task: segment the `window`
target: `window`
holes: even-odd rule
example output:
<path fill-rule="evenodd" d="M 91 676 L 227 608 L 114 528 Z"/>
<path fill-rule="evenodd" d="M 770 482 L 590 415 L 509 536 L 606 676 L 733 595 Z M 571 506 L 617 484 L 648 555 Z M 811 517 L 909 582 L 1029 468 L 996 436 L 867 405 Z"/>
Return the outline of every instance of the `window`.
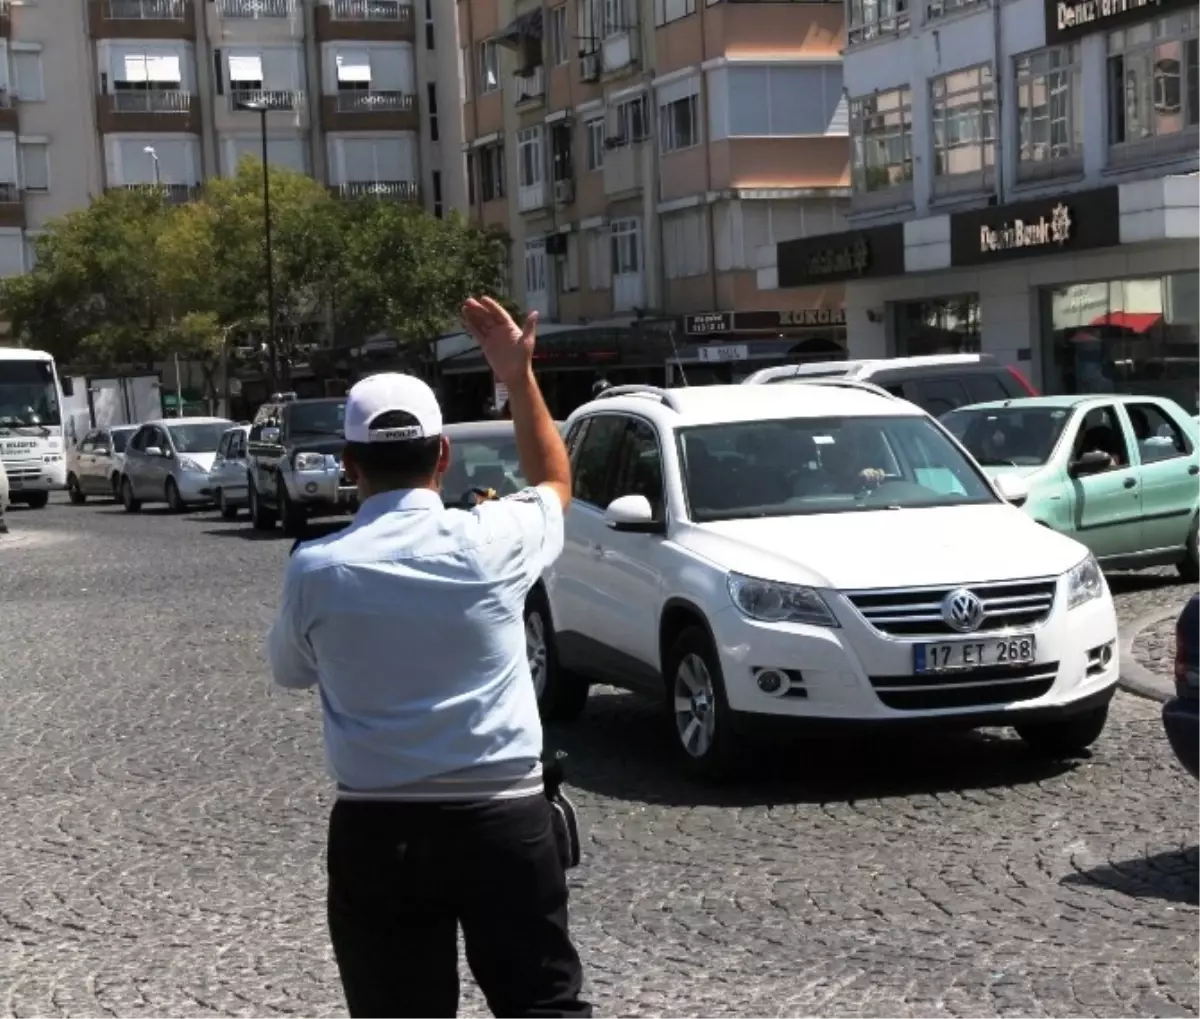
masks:
<path fill-rule="evenodd" d="M 633 218 L 614 221 L 610 227 L 612 249 L 612 272 L 614 276 L 635 275 L 641 273 L 641 263 L 640 224 L 639 220 Z"/>
<path fill-rule="evenodd" d="M 649 135 L 649 124 L 648 101 L 644 93 L 633 98 L 620 102 L 615 106 L 614 117 L 615 129 L 611 137 L 607 139 L 606 144 L 612 147 L 620 147 L 645 140 Z"/>
<path fill-rule="evenodd" d="M 1054 175 L 1080 168 L 1082 155 L 1082 93 L 1080 51 L 1077 43 L 1047 49 L 1016 57 L 1014 61 L 1018 125 L 1018 176 L 1024 178 Z"/>
<path fill-rule="evenodd" d="M 649 423 L 638 419 L 630 419 L 621 440 L 617 461 L 614 466 L 611 490 L 607 495 L 610 500 L 631 495 L 644 496 L 650 504 L 654 519 L 660 521 L 664 519 L 664 496 L 661 457 L 655 429 Z"/>
<path fill-rule="evenodd" d="M 667 153 L 690 148 L 700 143 L 700 128 L 697 95 L 691 95 L 659 106 L 660 148 L 662 152 Z"/>
<path fill-rule="evenodd" d="M 437 98 L 437 87 L 436 82 L 429 82 L 427 85 L 427 102 L 429 122 L 430 137 L 431 141 L 439 141 L 438 107 Z"/>
<path fill-rule="evenodd" d="M 547 290 L 546 256 L 546 246 L 544 238 L 525 241 L 524 267 L 525 271 L 525 290 L 527 302 L 532 294 L 541 294 Z"/>
<path fill-rule="evenodd" d="M 860 194 L 884 191 L 911 182 L 913 173 L 912 146 L 911 89 L 904 87 L 852 100 L 850 104 L 850 130 L 852 141 L 852 171 L 855 191 Z"/>
<path fill-rule="evenodd" d="M 1128 403 L 1126 409 L 1137 444 L 1141 463 L 1146 464 L 1188 455 L 1191 451 L 1189 443 L 1177 424 L 1157 405 L 1150 403 Z"/>
<path fill-rule="evenodd" d="M 608 497 L 613 461 L 624 435 L 627 419 L 616 415 L 599 415 L 588 420 L 588 426 L 575 447 L 572 462 L 572 495 L 574 500 L 603 508 L 611 501 Z"/>
<path fill-rule="evenodd" d="M 556 66 L 565 64 L 570 60 L 571 50 L 568 23 L 567 5 L 563 4 L 552 8 L 549 12 L 549 32 L 551 59 L 552 64 Z"/>
<path fill-rule="evenodd" d="M 557 181 L 568 181 L 574 178 L 572 147 L 572 126 L 566 122 L 560 122 L 553 125 L 551 129 L 551 162 L 552 180 Z"/>
<path fill-rule="evenodd" d="M 50 187 L 48 159 L 48 144 L 40 142 L 21 142 L 19 146 L 20 170 L 20 185 L 25 191 L 36 192 L 48 192 Z"/>
<path fill-rule="evenodd" d="M 917 381 L 913 386 L 916 403 L 935 417 L 972 402 L 961 380 L 953 377 L 941 378 L 936 377 Z"/>
<path fill-rule="evenodd" d="M 518 134 L 518 156 L 519 186 L 523 188 L 542 184 L 545 180 L 545 171 L 543 153 L 543 129 L 540 125 L 522 130 Z"/>
<path fill-rule="evenodd" d="M 564 253 L 558 257 L 557 263 L 559 286 L 563 293 L 577 291 L 580 286 L 579 234 L 573 232 L 565 235 L 565 242 Z"/>
<path fill-rule="evenodd" d="M 432 9 L 433 0 L 425 0 L 425 43 L 427 51 L 435 49 L 435 44 L 434 23 Z"/>
<path fill-rule="evenodd" d="M 470 76 L 471 61 L 467 58 L 468 52 L 468 48 L 464 46 L 459 48 L 459 68 L 460 102 L 465 103 L 471 93 L 470 86 Z"/>
<path fill-rule="evenodd" d="M 726 73 L 728 102 L 716 130 L 723 136 L 755 137 L 845 135 L 848 130 L 846 102 L 844 96 L 842 68 L 840 64 L 825 64 L 729 67 Z"/>
<path fill-rule="evenodd" d="M 662 218 L 664 272 L 669 280 L 701 275 L 708 271 L 709 242 L 706 210 L 701 208 L 666 214 Z"/>
<path fill-rule="evenodd" d="M 847 42 L 850 47 L 882 36 L 897 34 L 908 30 L 910 23 L 908 0 L 848 0 Z"/>
<path fill-rule="evenodd" d="M 682 18 L 695 12 L 696 7 L 695 0 L 655 0 L 655 23 L 659 26 Z"/>
<path fill-rule="evenodd" d="M 343 51 L 337 53 L 335 58 L 336 66 L 337 88 L 338 92 L 353 91 L 370 91 L 372 78 L 370 55 L 364 51 Z"/>
<path fill-rule="evenodd" d="M 957 13 L 962 10 L 973 7 L 982 2 L 982 0 L 927 0 L 926 7 L 926 20 L 933 20 Z"/>
<path fill-rule="evenodd" d="M 1071 459 L 1079 460 L 1084 453 L 1099 451 L 1108 454 L 1112 459 L 1112 465 L 1106 470 L 1114 470 L 1128 467 L 1131 463 L 1123 429 L 1112 406 L 1094 408 L 1087 413 L 1079 424 L 1077 436 Z"/>
<path fill-rule="evenodd" d="M 11 64 L 14 92 L 21 101 L 39 101 L 45 99 L 42 62 L 42 55 L 40 51 L 12 50 L 11 55 Z"/>
<path fill-rule="evenodd" d="M 590 230 L 586 235 L 586 250 L 589 290 L 602 291 L 611 287 L 612 273 L 611 235 L 607 229 Z"/>
<path fill-rule="evenodd" d="M 1114 162 L 1137 162 L 1158 152 L 1195 151 L 1200 109 L 1197 99 L 1197 10 L 1191 9 L 1108 34 L 1108 82 L 1109 140 Z"/>
<path fill-rule="evenodd" d="M 479 187 L 482 200 L 486 202 L 503 198 L 505 194 L 505 182 L 503 146 L 498 144 L 484 146 L 477 150 L 477 159 L 479 170 Z"/>
<path fill-rule="evenodd" d="M 114 71 L 112 84 L 115 91 L 153 91 L 180 90 L 182 82 L 180 57 L 173 53 L 131 53 L 125 55 L 122 62 Z"/>
<path fill-rule="evenodd" d="M 436 218 L 443 218 L 442 175 L 440 171 L 434 170 L 431 175 L 433 198 L 433 213 Z"/>
<path fill-rule="evenodd" d="M 992 70 L 987 64 L 949 73 L 931 80 L 931 111 L 933 132 L 934 192 L 983 189 L 991 182 L 994 170 L 996 129 L 995 98 Z"/>
<path fill-rule="evenodd" d="M 981 331 L 980 303 L 977 293 L 954 297 L 907 302 L 893 306 L 896 353 L 900 357 L 979 352 Z"/>
<path fill-rule="evenodd" d="M 601 38 L 606 39 L 626 32 L 633 27 L 632 19 L 626 14 L 625 8 L 626 0 L 594 0 L 600 6 L 601 16 Z"/>
<path fill-rule="evenodd" d="M 586 142 L 586 167 L 589 172 L 599 170 L 603 167 L 605 144 L 605 121 L 603 117 L 598 117 L 585 122 Z"/>
<path fill-rule="evenodd" d="M 480 44 L 479 51 L 479 79 L 478 84 L 479 94 L 489 94 L 500 89 L 499 64 L 499 54 L 496 43 L 488 41 Z"/>

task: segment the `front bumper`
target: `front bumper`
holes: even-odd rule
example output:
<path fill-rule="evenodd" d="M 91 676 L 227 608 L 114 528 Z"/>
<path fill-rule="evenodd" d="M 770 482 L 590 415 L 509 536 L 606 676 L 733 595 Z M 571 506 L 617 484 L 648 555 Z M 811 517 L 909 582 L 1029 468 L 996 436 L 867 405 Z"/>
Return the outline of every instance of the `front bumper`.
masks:
<path fill-rule="evenodd" d="M 290 499 L 312 512 L 322 510 L 342 511 L 352 509 L 357 504 L 357 487 L 345 481 L 340 468 L 281 472 Z"/>
<path fill-rule="evenodd" d="M 731 605 L 710 617 L 731 709 L 745 721 L 766 720 L 842 723 L 898 723 L 919 721 L 959 725 L 1015 724 L 1019 720 L 1068 714 L 1111 699 L 1119 674 L 1116 615 L 1109 594 L 1068 611 L 1062 580 L 1052 609 L 1041 624 L 1018 631 L 1036 636 L 1036 658 L 1032 665 L 998 666 L 934 675 L 915 675 L 914 646 L 953 638 L 942 636 L 894 637 L 875 629 L 844 598 L 833 597 L 839 629 L 796 624 L 769 624 L 749 620 Z M 783 671 L 789 679 L 783 691 L 763 692 L 757 680 L 763 669 Z"/>
<path fill-rule="evenodd" d="M 203 503 L 211 500 L 211 489 L 209 485 L 209 477 L 206 473 L 196 472 L 181 472 L 173 476 L 176 483 L 182 500 L 186 503 Z"/>
<path fill-rule="evenodd" d="M 3 468 L 7 473 L 10 496 L 18 496 L 24 493 L 61 491 L 66 488 L 66 463 L 61 459 L 50 463 L 31 461 L 17 461 L 4 463 Z"/>
<path fill-rule="evenodd" d="M 1200 703 L 1194 699 L 1186 699 L 1177 697 L 1165 702 L 1162 711 L 1163 726 L 1169 742 L 1178 760 L 1193 777 L 1200 777 Z"/>

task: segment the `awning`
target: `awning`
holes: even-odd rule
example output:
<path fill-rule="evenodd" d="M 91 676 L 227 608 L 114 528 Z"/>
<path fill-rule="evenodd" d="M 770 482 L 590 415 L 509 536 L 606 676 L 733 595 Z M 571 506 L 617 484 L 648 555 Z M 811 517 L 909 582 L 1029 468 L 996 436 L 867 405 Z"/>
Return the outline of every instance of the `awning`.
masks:
<path fill-rule="evenodd" d="M 494 38 L 495 43 L 516 48 L 524 39 L 541 39 L 543 34 L 543 16 L 542 11 L 540 7 L 519 16 L 505 29 Z"/>
<path fill-rule="evenodd" d="M 263 79 L 262 57 L 256 53 L 254 55 L 230 55 L 228 59 L 229 79 L 231 83 L 248 82 L 262 83 Z"/>
<path fill-rule="evenodd" d="M 1089 327 L 1099 327 L 1106 326 L 1141 334 L 1147 332 L 1162 320 L 1162 313 L 1141 313 L 1118 311 L 1108 313 L 1094 319 L 1089 323 Z"/>
<path fill-rule="evenodd" d="M 146 79 L 150 82 L 162 82 L 179 83 L 182 79 L 179 55 L 169 54 L 165 55 L 146 55 Z"/>
<path fill-rule="evenodd" d="M 352 52 L 339 52 L 336 57 L 337 78 L 338 82 L 362 82 L 371 83 L 371 70 L 369 54 L 365 52 Z"/>

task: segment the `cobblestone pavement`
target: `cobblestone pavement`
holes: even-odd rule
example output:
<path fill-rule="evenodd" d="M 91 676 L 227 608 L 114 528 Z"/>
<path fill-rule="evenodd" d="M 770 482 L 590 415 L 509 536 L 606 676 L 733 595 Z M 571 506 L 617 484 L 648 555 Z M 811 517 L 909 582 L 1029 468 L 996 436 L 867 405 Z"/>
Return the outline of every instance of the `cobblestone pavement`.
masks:
<path fill-rule="evenodd" d="M 601 691 L 576 729 L 550 736 L 572 754 L 572 781 L 588 836 L 586 863 L 573 874 L 573 917 L 594 1001 L 608 1015 L 1196 1015 L 1197 827 L 1195 783 L 1173 762 L 1152 703 L 1119 694 L 1105 735 L 1091 758 L 1068 765 L 1039 764 L 1003 732 L 902 744 L 877 741 L 764 755 L 762 782 L 714 793 L 678 780 L 650 706 L 630 696 Z M 57 501 L 45 512 L 13 511 L 13 530 L 38 537 L 0 550 L 0 774 L 5 837 L 0 842 L 0 1008 L 4 1015 L 344 1015 L 323 923 L 323 834 L 329 801 L 314 697 L 267 693 L 260 641 L 272 614 L 288 543 L 206 514 L 128 516 L 106 503 L 73 508 Z M 1163 576 L 1116 580 L 1125 619 L 1185 598 L 1186 589 Z M 468 981 L 463 1011 L 482 1015 L 481 1000 Z"/>
<path fill-rule="evenodd" d="M 1132 646 L 1133 656 L 1138 663 L 1158 675 L 1173 679 L 1173 662 L 1175 651 L 1175 636 L 1176 614 L 1165 618 L 1143 630 L 1135 639 Z"/>

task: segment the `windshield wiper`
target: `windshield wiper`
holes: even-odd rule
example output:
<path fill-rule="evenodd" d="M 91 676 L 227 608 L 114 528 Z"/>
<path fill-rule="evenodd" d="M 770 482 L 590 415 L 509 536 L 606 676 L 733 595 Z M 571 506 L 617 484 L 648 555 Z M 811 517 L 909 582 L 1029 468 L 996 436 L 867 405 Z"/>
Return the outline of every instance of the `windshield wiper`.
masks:
<path fill-rule="evenodd" d="M 982 466 L 1007 466 L 1016 467 L 1017 465 L 1013 461 L 999 458 L 983 458 L 977 457 L 977 462 Z"/>

